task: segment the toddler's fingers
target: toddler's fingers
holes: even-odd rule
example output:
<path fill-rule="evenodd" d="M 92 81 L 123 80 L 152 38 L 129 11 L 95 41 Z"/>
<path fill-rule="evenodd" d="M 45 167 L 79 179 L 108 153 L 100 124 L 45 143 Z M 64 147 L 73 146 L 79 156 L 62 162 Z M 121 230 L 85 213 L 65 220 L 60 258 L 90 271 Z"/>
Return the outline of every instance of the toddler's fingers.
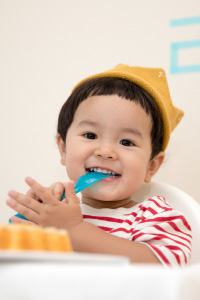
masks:
<path fill-rule="evenodd" d="M 12 223 L 17 224 L 25 224 L 32 225 L 36 225 L 36 224 L 30 221 L 22 219 L 18 217 L 14 216 L 12 216 L 11 219 Z"/>
<path fill-rule="evenodd" d="M 51 204 L 55 203 L 56 199 L 54 195 L 52 195 L 51 191 L 48 189 L 44 187 L 37 182 L 33 179 L 29 177 L 28 176 L 25 180 L 26 182 L 32 189 L 39 198 L 40 199 L 45 203 L 48 204 L 53 203 Z"/>
<path fill-rule="evenodd" d="M 40 209 L 41 203 L 40 203 L 34 199 L 31 198 L 26 195 L 25 195 L 12 190 L 8 192 L 9 197 L 11 197 L 11 199 L 8 199 L 7 202 L 8 205 L 15 209 L 16 205 L 19 204 L 23 205 L 26 208 L 28 208 L 37 213 L 39 213 Z"/>
<path fill-rule="evenodd" d="M 74 181 L 70 181 L 65 184 L 65 192 L 66 202 L 69 204 L 79 204 L 80 202 L 79 198 L 76 196 L 75 189 L 75 185 Z"/>
<path fill-rule="evenodd" d="M 27 196 L 38 201 L 41 201 L 41 199 L 39 199 L 39 198 L 32 189 L 29 189 L 26 194 Z"/>
<path fill-rule="evenodd" d="M 37 196 L 36 196 L 35 192 L 31 189 L 29 189 L 26 194 L 27 196 L 32 198 L 35 199 L 36 199 Z"/>
<path fill-rule="evenodd" d="M 50 186 L 51 191 L 52 189 L 53 194 L 56 198 L 57 199 L 60 201 L 65 190 L 64 184 L 60 182 L 57 182 Z"/>
<path fill-rule="evenodd" d="M 20 214 L 29 220 L 37 223 L 39 219 L 39 214 L 37 212 L 22 204 L 16 200 L 15 199 L 14 197 L 13 197 L 6 200 L 6 204 L 13 209 L 18 213 Z M 31 201 L 38 202 L 34 200 L 33 200 Z"/>

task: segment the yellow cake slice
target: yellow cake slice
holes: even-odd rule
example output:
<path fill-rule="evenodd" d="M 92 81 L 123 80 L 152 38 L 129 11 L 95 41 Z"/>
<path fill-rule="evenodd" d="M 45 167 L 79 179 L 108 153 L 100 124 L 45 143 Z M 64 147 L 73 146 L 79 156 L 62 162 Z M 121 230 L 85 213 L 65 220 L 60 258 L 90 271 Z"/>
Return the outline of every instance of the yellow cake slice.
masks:
<path fill-rule="evenodd" d="M 62 230 L 51 227 L 44 228 L 40 226 L 35 226 L 24 224 L 6 224 L 4 225 L 0 225 L 0 250 L 15 250 L 48 251 L 71 252 L 72 248 L 68 234 L 66 230 Z"/>

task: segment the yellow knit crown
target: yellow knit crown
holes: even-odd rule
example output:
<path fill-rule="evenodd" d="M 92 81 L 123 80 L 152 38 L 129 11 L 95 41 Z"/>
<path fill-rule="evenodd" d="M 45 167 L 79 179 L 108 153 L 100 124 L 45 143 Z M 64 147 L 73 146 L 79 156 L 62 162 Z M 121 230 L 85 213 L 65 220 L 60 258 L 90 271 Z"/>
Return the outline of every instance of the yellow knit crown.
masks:
<path fill-rule="evenodd" d="M 124 64 L 120 64 L 115 67 L 107 71 L 90 76 L 86 78 L 81 81 L 74 87 L 73 91 L 84 82 L 94 78 L 111 77 L 119 78 L 123 79 L 128 80 L 136 84 L 146 91 L 155 101 L 160 111 L 161 115 L 163 121 L 164 129 L 163 150 L 165 150 L 168 144 L 170 137 L 171 133 L 181 120 L 184 114 L 183 111 L 175 107 L 172 102 L 170 95 L 167 81 L 165 72 L 163 69 L 159 68 L 132 67 Z"/>

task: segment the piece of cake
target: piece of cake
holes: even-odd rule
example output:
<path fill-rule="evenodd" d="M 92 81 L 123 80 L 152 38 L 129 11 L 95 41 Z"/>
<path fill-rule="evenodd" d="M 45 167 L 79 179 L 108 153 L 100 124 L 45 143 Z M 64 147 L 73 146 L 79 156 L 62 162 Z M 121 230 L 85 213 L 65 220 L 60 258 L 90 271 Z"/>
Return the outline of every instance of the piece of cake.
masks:
<path fill-rule="evenodd" d="M 0 250 L 19 250 L 44 251 L 48 251 L 71 252 L 72 250 L 71 244 L 66 230 L 60 230 L 50 227 L 43 228 L 43 227 L 24 224 L 7 224 L 5 225 L 0 225 Z"/>

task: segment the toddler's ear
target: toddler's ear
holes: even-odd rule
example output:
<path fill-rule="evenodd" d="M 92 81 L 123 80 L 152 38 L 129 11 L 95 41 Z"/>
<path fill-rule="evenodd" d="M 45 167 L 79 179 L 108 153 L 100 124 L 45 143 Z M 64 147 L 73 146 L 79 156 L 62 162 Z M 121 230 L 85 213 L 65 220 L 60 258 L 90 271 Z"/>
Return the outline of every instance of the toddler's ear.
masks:
<path fill-rule="evenodd" d="M 165 153 L 161 151 L 162 152 L 160 152 L 150 161 L 146 174 L 144 181 L 147 183 L 149 183 L 150 182 L 152 177 L 158 170 L 163 162 L 165 157 Z"/>
<path fill-rule="evenodd" d="M 66 165 L 66 147 L 64 142 L 59 134 L 57 136 L 57 143 L 59 150 L 61 158 L 61 163 L 62 165 Z"/>

